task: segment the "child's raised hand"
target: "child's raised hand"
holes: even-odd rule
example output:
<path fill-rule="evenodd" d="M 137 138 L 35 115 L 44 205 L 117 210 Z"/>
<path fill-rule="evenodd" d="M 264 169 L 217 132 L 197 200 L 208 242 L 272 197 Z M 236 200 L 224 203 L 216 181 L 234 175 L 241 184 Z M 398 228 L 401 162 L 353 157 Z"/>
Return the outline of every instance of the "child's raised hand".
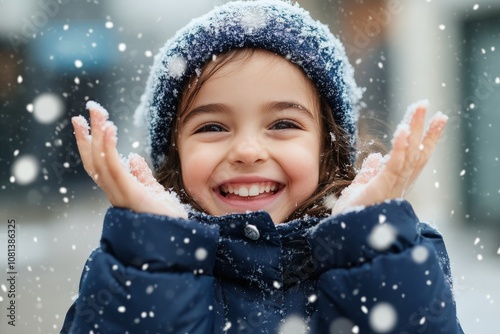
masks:
<path fill-rule="evenodd" d="M 332 214 L 338 214 L 357 207 L 380 203 L 384 201 L 403 197 L 413 184 L 429 160 L 443 131 L 448 119 L 444 114 L 438 113 L 431 119 L 427 130 L 424 133 L 424 125 L 427 108 L 425 102 L 417 105 L 407 115 L 394 134 L 392 151 L 385 157 L 379 154 L 370 154 L 365 160 L 360 171 L 350 186 L 344 189 L 332 210 Z"/>
<path fill-rule="evenodd" d="M 122 163 L 116 147 L 117 141 L 117 128 L 108 118 L 108 113 L 98 104 L 90 101 L 87 105 L 90 112 L 90 127 L 91 135 L 89 135 L 89 125 L 83 116 L 72 117 L 72 121 L 75 131 L 75 136 L 82 161 L 86 171 L 105 192 L 111 204 L 116 207 L 127 208 L 137 212 L 151 213 L 176 217 L 188 217 L 176 195 L 168 192 L 157 181 L 143 158 L 136 154 L 131 154 L 128 161 L 130 172 Z"/>

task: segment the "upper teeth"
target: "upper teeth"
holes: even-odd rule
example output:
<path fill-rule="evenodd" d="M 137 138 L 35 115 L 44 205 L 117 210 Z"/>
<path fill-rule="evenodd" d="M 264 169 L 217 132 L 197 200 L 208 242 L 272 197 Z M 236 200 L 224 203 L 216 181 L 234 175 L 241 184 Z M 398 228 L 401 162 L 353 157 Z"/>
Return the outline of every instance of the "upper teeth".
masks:
<path fill-rule="evenodd" d="M 273 182 L 263 182 L 255 184 L 247 185 L 237 185 L 225 184 L 221 186 L 221 190 L 225 193 L 231 193 L 243 197 L 256 196 L 262 193 L 267 192 L 274 191 L 279 186 Z"/>

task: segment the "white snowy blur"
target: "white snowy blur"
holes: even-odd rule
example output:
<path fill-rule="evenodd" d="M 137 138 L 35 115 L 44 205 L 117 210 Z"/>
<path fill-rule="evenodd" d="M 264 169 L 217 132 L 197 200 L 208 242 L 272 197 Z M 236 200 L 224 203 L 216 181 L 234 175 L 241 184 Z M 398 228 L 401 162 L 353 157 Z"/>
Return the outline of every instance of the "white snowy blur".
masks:
<path fill-rule="evenodd" d="M 286 318 L 285 318 L 278 331 L 278 333 L 283 334 L 308 334 L 309 332 L 308 328 L 304 320 L 300 317 L 293 315 Z"/>
<path fill-rule="evenodd" d="M 167 66 L 167 71 L 171 77 L 178 78 L 180 78 L 184 73 L 187 67 L 187 63 L 185 59 L 179 56 L 178 57 L 174 57 L 169 63 Z"/>
<path fill-rule="evenodd" d="M 384 224 L 379 224 L 374 227 L 370 233 L 367 241 L 370 246 L 374 249 L 379 251 L 383 251 L 387 249 L 391 246 L 395 239 L 397 235 L 396 229 L 388 223 L 382 223 Z"/>
<path fill-rule="evenodd" d="M 49 124 L 54 122 L 60 117 L 61 117 L 64 111 L 64 105 L 61 97 L 55 94 L 51 93 L 43 93 L 35 98 L 33 102 L 33 114 L 35 119 L 39 122 L 45 124 Z"/>
<path fill-rule="evenodd" d="M 31 183 L 35 180 L 39 173 L 40 168 L 38 159 L 32 155 L 24 155 L 15 160 L 12 166 L 11 172 L 14 178 L 14 182 L 21 185 L 26 185 Z"/>
<path fill-rule="evenodd" d="M 267 24 L 268 19 L 267 19 L 265 11 L 257 9 L 251 9 L 253 10 L 248 10 L 244 12 L 244 14 L 241 18 L 240 25 L 244 28 L 245 32 L 250 34 L 260 29 L 264 28 Z"/>
<path fill-rule="evenodd" d="M 380 302 L 373 307 L 369 315 L 369 322 L 370 326 L 374 332 L 379 333 L 387 333 L 392 331 L 395 326 L 397 322 L 397 313 L 395 309 L 391 304 L 384 302 Z"/>

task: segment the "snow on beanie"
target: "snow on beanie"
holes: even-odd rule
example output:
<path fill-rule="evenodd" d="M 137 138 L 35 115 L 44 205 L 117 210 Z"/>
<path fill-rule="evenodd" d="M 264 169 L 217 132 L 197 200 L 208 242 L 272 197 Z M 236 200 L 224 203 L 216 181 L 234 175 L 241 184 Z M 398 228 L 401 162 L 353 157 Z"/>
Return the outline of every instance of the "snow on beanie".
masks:
<path fill-rule="evenodd" d="M 215 8 L 206 14 L 192 21 L 168 40 L 156 56 L 147 84 L 146 90 L 136 111 L 135 120 L 138 125 L 146 126 L 148 130 L 148 139 L 147 148 L 154 170 L 158 171 L 165 162 L 165 155 L 170 144 L 170 131 L 176 116 L 182 90 L 190 78 L 195 74 L 199 75 L 204 64 L 215 56 L 237 48 L 260 48 L 279 54 L 301 67 L 329 103 L 335 120 L 349 135 L 354 158 L 358 104 L 363 91 L 355 84 L 353 69 L 348 60 L 343 45 L 330 31 L 326 25 L 312 19 L 307 11 L 287 1 L 273 0 L 258 0 L 256 1 L 233 1 Z"/>

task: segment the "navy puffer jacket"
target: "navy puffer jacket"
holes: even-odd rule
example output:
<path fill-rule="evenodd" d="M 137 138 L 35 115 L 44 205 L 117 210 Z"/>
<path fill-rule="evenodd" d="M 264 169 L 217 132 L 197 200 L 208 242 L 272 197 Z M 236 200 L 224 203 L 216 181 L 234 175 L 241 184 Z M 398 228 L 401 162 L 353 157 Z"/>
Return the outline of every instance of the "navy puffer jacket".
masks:
<path fill-rule="evenodd" d="M 106 213 L 100 247 L 91 254 L 82 276 L 79 295 L 67 314 L 62 333 L 277 333 L 463 333 L 457 320 L 451 284 L 449 262 L 441 236 L 429 226 L 419 222 L 407 201 L 392 201 L 358 211 L 323 219 L 309 218 L 275 226 L 267 213 L 259 212 L 218 217 L 194 214 L 187 220 L 148 214 L 140 214 L 124 209 L 112 208 Z"/>

